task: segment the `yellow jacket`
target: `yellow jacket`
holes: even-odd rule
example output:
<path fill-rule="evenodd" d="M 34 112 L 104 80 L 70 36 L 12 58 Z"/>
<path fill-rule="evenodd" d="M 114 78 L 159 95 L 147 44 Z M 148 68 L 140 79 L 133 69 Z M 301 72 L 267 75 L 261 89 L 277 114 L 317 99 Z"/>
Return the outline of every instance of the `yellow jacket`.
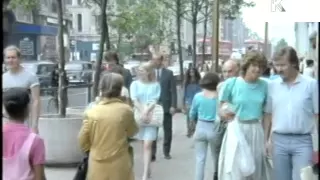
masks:
<path fill-rule="evenodd" d="M 89 164 L 88 179 L 97 180 L 118 180 L 131 179 L 133 174 L 132 165 L 128 149 L 129 147 L 128 138 L 133 136 L 138 131 L 138 127 L 134 119 L 134 115 L 131 107 L 119 99 L 113 98 L 111 99 L 102 99 L 94 106 L 86 111 L 84 117 L 83 124 L 79 134 L 79 141 L 81 149 L 85 152 L 90 151 L 89 160 Z M 125 172 L 126 167 L 128 174 L 127 176 Z"/>

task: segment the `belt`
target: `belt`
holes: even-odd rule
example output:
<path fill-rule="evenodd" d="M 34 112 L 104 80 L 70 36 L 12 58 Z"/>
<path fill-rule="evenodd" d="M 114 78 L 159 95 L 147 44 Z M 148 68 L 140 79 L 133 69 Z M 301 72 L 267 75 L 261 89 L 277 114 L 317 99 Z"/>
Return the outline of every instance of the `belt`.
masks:
<path fill-rule="evenodd" d="M 260 121 L 258 120 L 239 120 L 238 122 L 241 124 L 251 124 L 260 123 Z"/>
<path fill-rule="evenodd" d="M 292 136 L 300 136 L 311 135 L 311 133 L 286 133 L 272 132 L 279 135 Z"/>
<path fill-rule="evenodd" d="M 198 121 L 210 123 L 213 123 L 215 121 L 213 120 L 208 120 L 198 119 Z"/>

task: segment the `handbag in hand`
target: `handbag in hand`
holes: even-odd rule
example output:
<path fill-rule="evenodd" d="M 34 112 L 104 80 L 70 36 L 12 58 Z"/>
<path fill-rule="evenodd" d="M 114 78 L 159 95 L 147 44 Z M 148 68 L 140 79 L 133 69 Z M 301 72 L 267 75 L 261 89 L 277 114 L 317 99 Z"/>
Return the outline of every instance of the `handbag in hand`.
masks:
<path fill-rule="evenodd" d="M 158 127 L 162 126 L 163 123 L 164 113 L 163 109 L 161 105 L 155 104 L 154 108 L 151 111 L 148 117 L 149 118 L 149 122 L 145 122 L 142 118 L 142 113 L 144 110 L 144 109 L 148 107 L 148 104 L 147 104 L 140 110 L 136 108 L 134 108 L 134 116 L 137 123 L 138 124 L 142 126 L 153 126 Z"/>
<path fill-rule="evenodd" d="M 74 178 L 72 179 L 75 180 L 86 180 L 87 173 L 88 167 L 88 161 L 89 155 L 87 154 L 83 159 L 81 163 L 78 165 L 76 173 Z"/>
<path fill-rule="evenodd" d="M 222 143 L 223 139 L 227 126 L 227 122 L 221 120 L 221 116 L 220 118 L 220 121 L 218 123 L 220 124 L 217 124 L 215 128 L 216 132 L 216 143 L 217 151 L 219 154 L 220 150 Z M 234 87 L 237 80 L 237 78 L 234 78 L 233 82 L 232 83 L 231 92 L 232 94 L 232 91 Z M 229 109 L 225 107 L 229 105 L 224 105 L 224 106 L 220 108 L 224 109 Z M 219 104 L 218 106 L 217 111 L 218 113 L 220 110 Z M 231 98 L 232 100 L 231 93 L 229 98 L 231 101 Z"/>

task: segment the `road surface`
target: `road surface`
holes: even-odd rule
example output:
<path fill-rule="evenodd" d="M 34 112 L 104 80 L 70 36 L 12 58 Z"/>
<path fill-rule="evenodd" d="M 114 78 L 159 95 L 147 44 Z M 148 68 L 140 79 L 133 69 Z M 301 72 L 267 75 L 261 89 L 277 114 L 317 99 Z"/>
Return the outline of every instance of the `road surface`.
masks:
<path fill-rule="evenodd" d="M 193 180 L 194 178 L 195 161 L 194 158 L 194 150 L 192 146 L 192 140 L 187 138 L 185 135 L 185 116 L 182 114 L 176 114 L 173 119 L 173 135 L 172 152 L 171 154 L 173 158 L 170 160 L 164 160 L 162 153 L 162 135 L 161 131 L 159 137 L 161 138 L 158 143 L 157 161 L 152 164 L 152 178 L 149 180 Z M 75 168 L 46 168 L 46 175 L 48 180 L 72 180 L 75 173 Z M 136 180 L 141 180 L 142 178 L 143 164 L 141 143 L 137 142 L 133 142 L 134 149 L 135 155 L 135 164 L 134 168 Z M 205 180 L 213 180 L 213 167 L 212 160 L 208 158 L 206 169 L 206 176 Z M 207 157 L 212 157 L 209 153 Z"/>

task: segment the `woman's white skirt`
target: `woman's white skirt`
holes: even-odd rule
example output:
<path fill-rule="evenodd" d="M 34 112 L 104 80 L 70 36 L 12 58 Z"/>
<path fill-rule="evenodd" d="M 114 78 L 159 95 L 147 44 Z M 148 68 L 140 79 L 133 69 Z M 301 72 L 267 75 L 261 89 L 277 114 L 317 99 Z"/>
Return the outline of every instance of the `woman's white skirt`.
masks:
<path fill-rule="evenodd" d="M 264 151 L 265 144 L 264 143 L 264 134 L 262 126 L 261 121 L 243 122 L 239 121 L 239 128 L 248 144 L 252 152 L 253 157 L 255 165 L 255 172 L 248 177 L 243 177 L 237 164 L 233 163 L 231 171 L 226 169 L 230 169 L 230 162 L 227 162 L 226 157 L 231 154 L 228 154 L 228 149 L 235 147 L 228 147 L 227 142 L 231 140 L 231 137 L 228 138 L 228 126 L 222 142 L 221 149 L 219 157 L 218 174 L 218 179 L 221 180 L 271 180 L 270 175 L 271 177 L 271 167 L 266 158 Z M 234 158 L 237 158 L 237 154 L 235 154 Z M 235 163 L 235 160 L 231 161 Z"/>

